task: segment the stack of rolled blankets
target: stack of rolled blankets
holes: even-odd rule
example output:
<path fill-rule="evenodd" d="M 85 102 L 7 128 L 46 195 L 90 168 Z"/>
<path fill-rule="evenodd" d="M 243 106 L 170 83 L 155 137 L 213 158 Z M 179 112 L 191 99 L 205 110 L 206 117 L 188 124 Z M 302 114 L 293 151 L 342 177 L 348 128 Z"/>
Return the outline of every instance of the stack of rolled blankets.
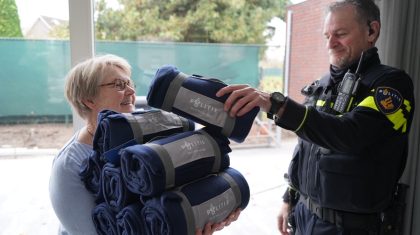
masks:
<path fill-rule="evenodd" d="M 202 229 L 206 223 L 217 223 L 222 221 L 232 212 L 239 208 L 243 209 L 247 206 L 250 196 L 249 187 L 245 178 L 240 172 L 231 167 L 228 153 L 231 152 L 229 139 L 239 142 L 244 141 L 259 110 L 255 108 L 244 116 L 232 118 L 222 109 L 227 96 L 215 97 L 216 91 L 227 85 L 216 79 L 210 79 L 195 75 L 189 76 L 179 71 L 176 67 L 168 65 L 158 69 L 147 96 L 148 105 L 154 108 L 149 110 L 141 110 L 131 113 L 119 113 L 109 110 L 101 111 L 98 116 L 98 124 L 94 138 L 92 155 L 83 163 L 80 175 L 87 189 L 95 196 L 97 205 L 91 213 L 98 234 L 194 235 L 196 229 Z M 203 127 L 196 130 L 196 123 Z"/>

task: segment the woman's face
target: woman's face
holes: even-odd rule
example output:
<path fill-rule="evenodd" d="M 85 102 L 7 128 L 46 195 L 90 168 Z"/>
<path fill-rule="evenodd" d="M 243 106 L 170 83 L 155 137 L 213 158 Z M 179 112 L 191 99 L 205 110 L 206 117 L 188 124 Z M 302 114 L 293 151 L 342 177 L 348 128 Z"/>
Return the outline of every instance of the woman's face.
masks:
<path fill-rule="evenodd" d="M 106 71 L 106 75 L 100 83 L 98 95 L 92 100 L 94 104 L 93 111 L 97 113 L 105 109 L 111 110 L 122 113 L 127 113 L 135 111 L 135 98 L 136 98 L 134 85 L 133 82 L 128 74 L 118 67 L 114 66 L 110 66 Z"/>

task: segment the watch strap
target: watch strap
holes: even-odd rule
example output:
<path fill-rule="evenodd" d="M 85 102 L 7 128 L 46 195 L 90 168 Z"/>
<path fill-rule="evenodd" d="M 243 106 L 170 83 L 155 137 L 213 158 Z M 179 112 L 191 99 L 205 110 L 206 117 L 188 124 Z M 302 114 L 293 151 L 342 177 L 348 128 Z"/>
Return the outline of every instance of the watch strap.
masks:
<path fill-rule="evenodd" d="M 280 94 L 283 98 L 284 99 L 284 97 L 281 93 L 277 92 L 273 92 L 272 94 L 271 92 L 270 99 L 271 104 L 270 108 L 267 113 L 267 118 L 274 120 L 274 116 L 279 110 L 284 103 L 284 100 L 280 101 L 274 98 L 273 99 L 273 95 L 278 95 Z"/>

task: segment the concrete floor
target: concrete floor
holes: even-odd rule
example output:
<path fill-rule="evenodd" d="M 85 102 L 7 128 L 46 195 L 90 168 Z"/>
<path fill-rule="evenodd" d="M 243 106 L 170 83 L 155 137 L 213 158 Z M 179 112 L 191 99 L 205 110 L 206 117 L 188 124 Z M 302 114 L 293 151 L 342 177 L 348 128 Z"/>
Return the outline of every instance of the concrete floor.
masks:
<path fill-rule="evenodd" d="M 52 150 L 44 151 L 23 151 L 20 157 L 14 157 L 16 150 L 6 150 L 2 149 L 0 155 L 0 235 L 33 235 L 56 234 L 58 230 L 58 221 L 51 207 L 48 194 L 48 184 L 52 160 L 56 152 Z M 241 149 L 236 149 L 230 154 L 232 167 L 240 171 L 246 178 L 250 186 L 251 198 L 247 208 L 241 214 L 238 220 L 215 234 L 224 235 L 267 235 L 278 234 L 276 218 L 280 207 L 283 193 L 286 187 L 283 175 L 287 170 L 288 164 L 296 142 L 295 138 L 285 140 L 277 147 Z"/>

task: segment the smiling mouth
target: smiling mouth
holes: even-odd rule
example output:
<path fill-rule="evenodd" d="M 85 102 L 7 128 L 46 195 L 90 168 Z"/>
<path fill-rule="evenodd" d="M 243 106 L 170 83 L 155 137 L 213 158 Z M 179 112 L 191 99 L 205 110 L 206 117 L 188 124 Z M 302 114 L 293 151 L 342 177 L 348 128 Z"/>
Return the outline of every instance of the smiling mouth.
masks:
<path fill-rule="evenodd" d="M 121 105 L 131 105 L 132 103 L 128 101 L 124 101 L 126 102 L 122 102 Z"/>
<path fill-rule="evenodd" d="M 329 54 L 331 56 L 337 56 L 343 54 L 339 51 L 330 51 Z"/>
<path fill-rule="evenodd" d="M 337 49 L 329 50 L 329 54 L 332 55 L 341 55 L 346 52 L 346 50 L 342 48 L 341 49 Z"/>

